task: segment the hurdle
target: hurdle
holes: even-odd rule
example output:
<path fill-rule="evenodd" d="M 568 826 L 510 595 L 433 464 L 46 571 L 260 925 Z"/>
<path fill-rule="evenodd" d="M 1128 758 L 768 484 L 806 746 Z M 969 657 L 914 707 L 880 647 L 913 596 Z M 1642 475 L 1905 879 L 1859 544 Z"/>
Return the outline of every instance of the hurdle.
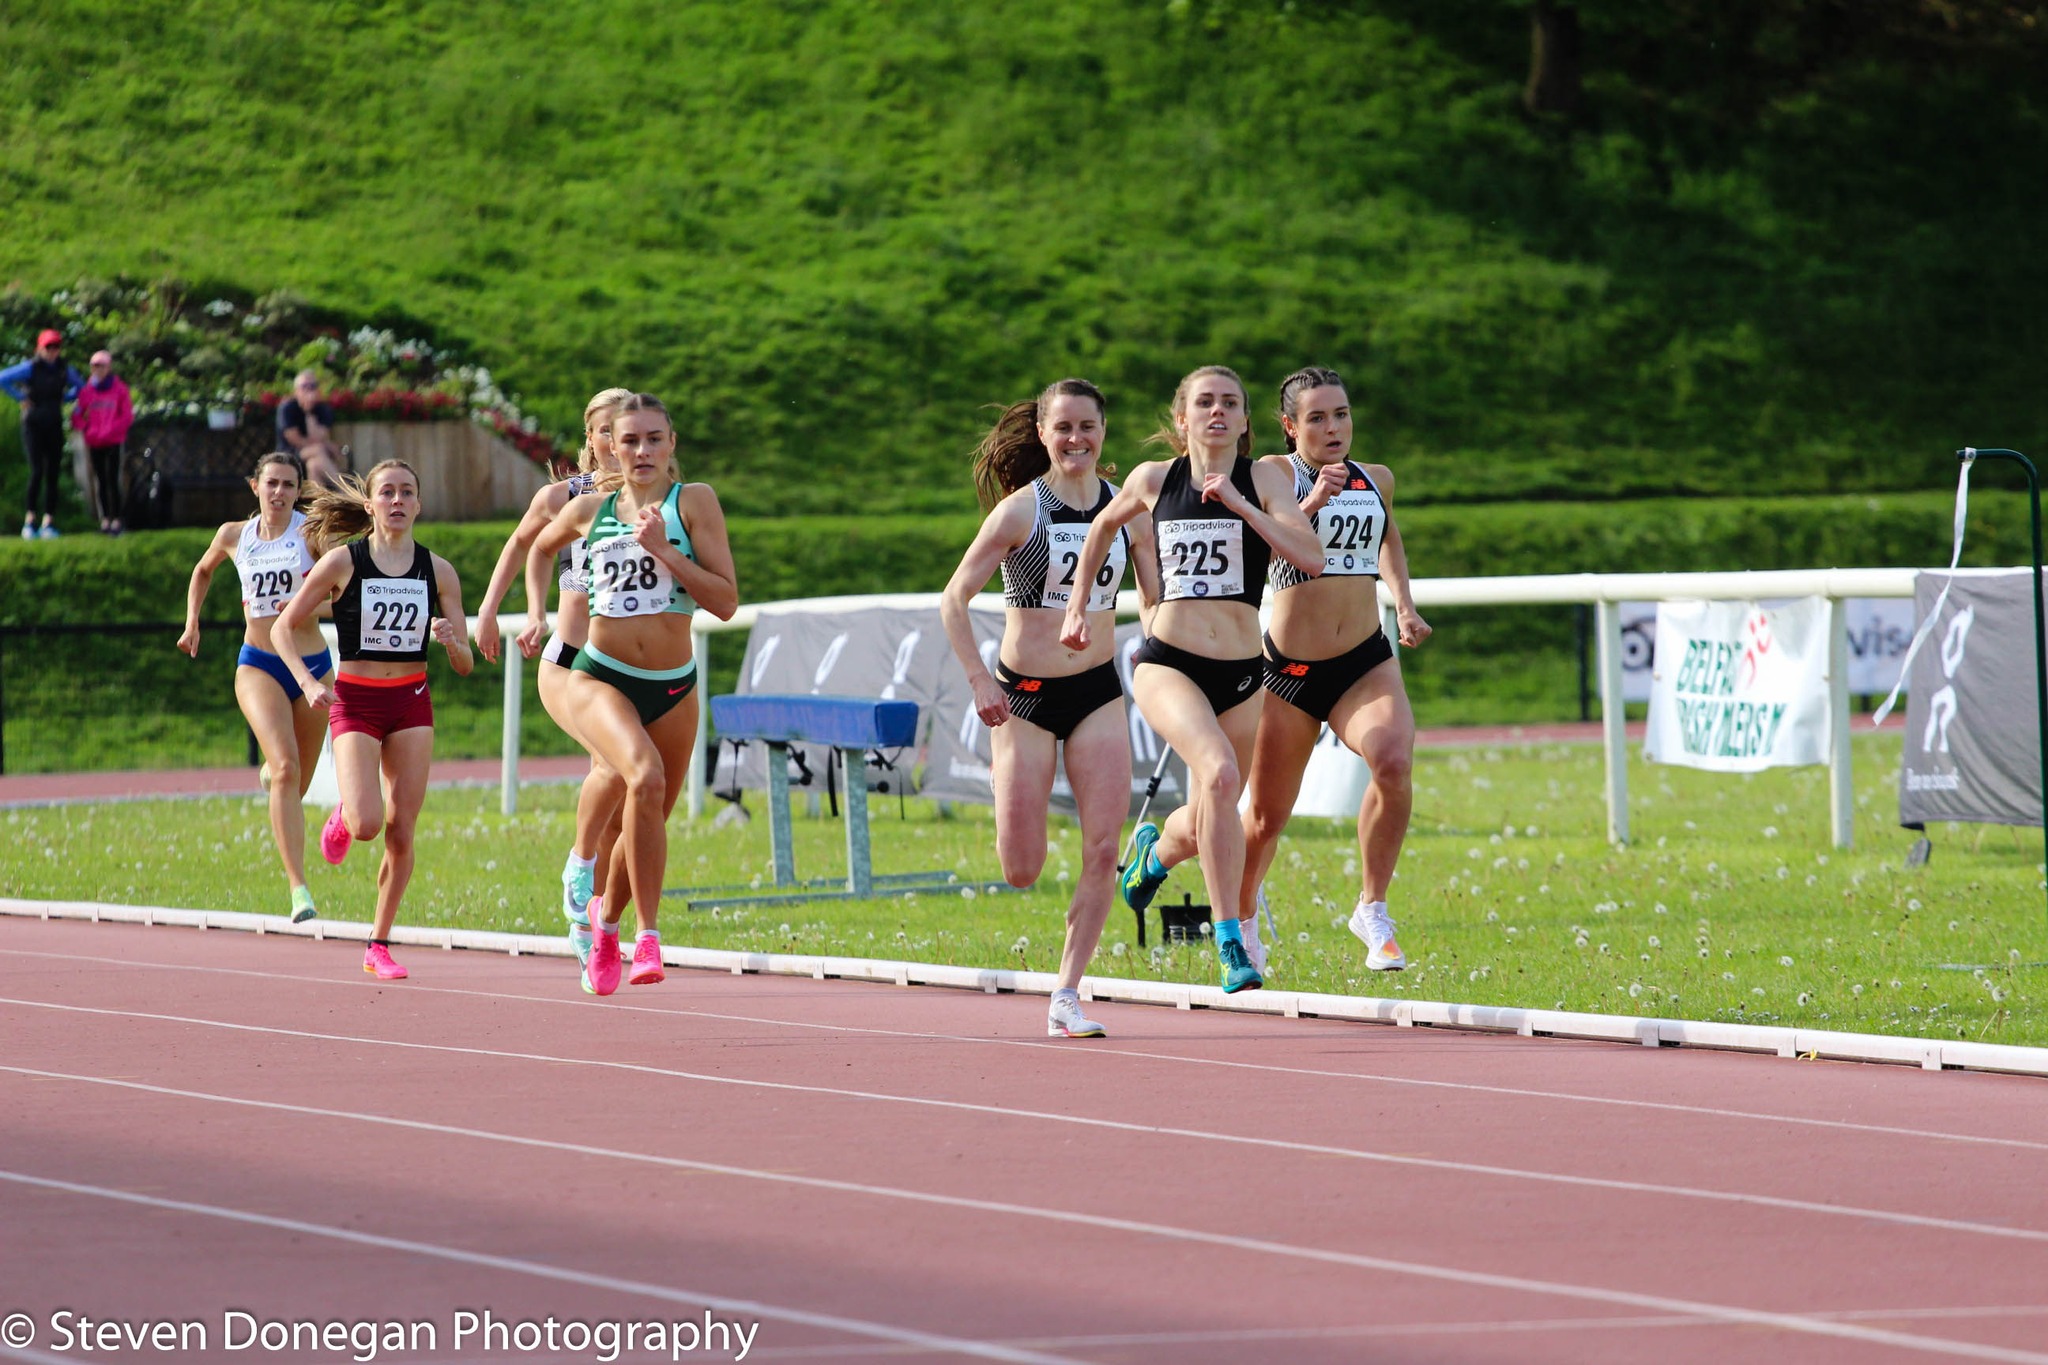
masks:
<path fill-rule="evenodd" d="M 863 899 L 923 890 L 1002 891 L 1007 885 L 999 880 L 963 881 L 951 871 L 878 874 L 872 872 L 865 762 L 867 752 L 915 745 L 919 709 L 916 702 L 853 697 L 768 694 L 733 694 L 711 698 L 712 721 L 721 740 L 762 741 L 768 746 L 768 795 L 774 887 L 789 888 L 765 893 L 754 884 L 666 888 L 662 895 L 683 899 L 688 910 L 821 899 Z M 847 775 L 845 821 L 848 872 L 844 878 L 801 879 L 796 876 L 787 758 L 792 743 L 824 744 L 839 752 Z"/>

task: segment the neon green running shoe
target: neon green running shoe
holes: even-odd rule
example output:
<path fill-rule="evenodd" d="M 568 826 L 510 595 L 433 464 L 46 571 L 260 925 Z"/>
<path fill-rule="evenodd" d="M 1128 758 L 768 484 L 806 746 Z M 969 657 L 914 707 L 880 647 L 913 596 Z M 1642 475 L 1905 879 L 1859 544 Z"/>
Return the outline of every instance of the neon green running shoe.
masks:
<path fill-rule="evenodd" d="M 292 923 L 301 923 L 316 917 L 317 911 L 314 900 L 309 887 L 299 886 L 291 890 L 291 911 L 290 918 Z"/>
<path fill-rule="evenodd" d="M 1164 868 L 1155 873 L 1150 870 L 1157 865 L 1152 853 L 1161 835 L 1158 826 L 1148 821 L 1139 825 L 1133 836 L 1134 846 L 1132 859 L 1120 875 L 1119 888 L 1122 898 L 1131 909 L 1141 912 L 1147 908 L 1167 878 Z"/>

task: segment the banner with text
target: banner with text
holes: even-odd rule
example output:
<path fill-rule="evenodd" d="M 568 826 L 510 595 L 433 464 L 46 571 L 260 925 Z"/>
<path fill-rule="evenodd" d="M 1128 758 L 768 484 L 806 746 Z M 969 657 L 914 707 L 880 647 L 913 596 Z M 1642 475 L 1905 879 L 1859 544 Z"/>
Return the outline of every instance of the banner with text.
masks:
<path fill-rule="evenodd" d="M 2043 812 L 2036 691 L 2033 601 L 2028 569 L 1958 573 L 1932 632 L 1913 663 L 1900 784 L 1900 821 L 1906 825 L 1948 820 L 2039 826 Z M 1916 604 L 1922 612 L 1932 611 L 1949 574 L 1929 570 L 1915 578 Z"/>
<path fill-rule="evenodd" d="M 1914 603 L 1909 599 L 1859 599 L 1846 600 L 1846 627 L 1849 649 L 1849 692 L 1880 697 L 1890 692 L 1897 680 L 1916 622 Z M 1622 638 L 1623 700 L 1634 702 L 1649 702 L 1653 688 L 1657 602 L 1651 601 L 1620 603 L 1619 612 Z"/>
<path fill-rule="evenodd" d="M 1815 596 L 1770 609 L 1753 602 L 1664 602 L 1656 622 L 1656 657 L 1645 754 L 1650 761 L 1737 773 L 1825 762 L 1830 732 L 1826 675 L 1828 653 L 1827 602 Z"/>

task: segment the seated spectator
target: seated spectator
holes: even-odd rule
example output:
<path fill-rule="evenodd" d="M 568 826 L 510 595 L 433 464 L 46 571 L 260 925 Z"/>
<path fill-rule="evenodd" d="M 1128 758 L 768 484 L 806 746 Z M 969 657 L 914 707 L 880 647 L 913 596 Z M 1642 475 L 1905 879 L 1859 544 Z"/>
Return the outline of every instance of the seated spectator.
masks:
<path fill-rule="evenodd" d="M 0 372 L 0 388 L 20 404 L 23 446 L 30 468 L 22 539 L 55 539 L 59 535 L 54 523 L 57 481 L 65 445 L 63 405 L 78 393 L 84 379 L 62 359 L 63 334 L 54 329 L 45 329 L 39 334 L 32 358 Z"/>
<path fill-rule="evenodd" d="M 89 376 L 73 405 L 72 426 L 82 433 L 88 452 L 101 533 L 116 536 L 122 533 L 120 475 L 124 445 L 134 419 L 130 389 L 114 371 L 112 355 L 107 350 L 96 351 L 89 361 Z"/>
<path fill-rule="evenodd" d="M 344 470 L 341 450 L 333 435 L 334 413 L 330 404 L 321 398 L 317 372 L 305 370 L 296 377 L 292 396 L 280 404 L 276 414 L 278 449 L 298 453 L 304 463 L 308 483 L 332 484 Z"/>

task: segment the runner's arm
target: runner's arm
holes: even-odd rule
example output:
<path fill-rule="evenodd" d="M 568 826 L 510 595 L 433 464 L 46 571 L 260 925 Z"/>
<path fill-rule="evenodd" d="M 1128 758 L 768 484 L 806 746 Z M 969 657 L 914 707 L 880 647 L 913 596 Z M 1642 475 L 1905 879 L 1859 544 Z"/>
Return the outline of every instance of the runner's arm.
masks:
<path fill-rule="evenodd" d="M 199 616 L 215 569 L 232 558 L 234 539 L 239 536 L 242 522 L 230 522 L 222 525 L 196 565 L 188 583 L 187 612 L 184 630 L 177 642 L 177 647 L 196 659 L 200 634 Z"/>

